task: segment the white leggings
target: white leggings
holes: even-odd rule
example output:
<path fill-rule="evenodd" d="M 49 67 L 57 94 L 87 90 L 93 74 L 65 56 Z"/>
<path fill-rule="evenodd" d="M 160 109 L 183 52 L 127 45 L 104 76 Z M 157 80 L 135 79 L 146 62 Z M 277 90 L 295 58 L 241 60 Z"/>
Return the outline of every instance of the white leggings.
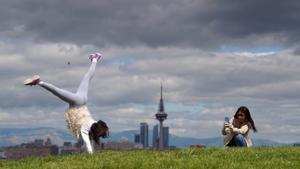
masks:
<path fill-rule="evenodd" d="M 63 89 L 61 89 L 49 83 L 47 83 L 43 81 L 40 82 L 39 85 L 52 93 L 56 96 L 58 97 L 69 104 L 70 107 L 76 107 L 81 106 L 86 104 L 87 100 L 87 98 L 89 83 L 92 78 L 94 74 L 97 62 L 95 62 L 93 61 L 90 66 L 89 70 L 87 72 L 84 76 L 78 88 L 76 93 L 73 93 Z"/>

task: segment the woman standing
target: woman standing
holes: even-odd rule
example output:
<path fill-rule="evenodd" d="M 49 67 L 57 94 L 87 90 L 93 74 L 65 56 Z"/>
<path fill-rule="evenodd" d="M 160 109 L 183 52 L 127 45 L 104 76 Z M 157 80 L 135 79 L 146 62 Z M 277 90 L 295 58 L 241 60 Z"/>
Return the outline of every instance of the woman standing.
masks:
<path fill-rule="evenodd" d="M 93 153 L 93 142 L 99 144 L 99 137 L 104 138 L 108 136 L 108 128 L 105 122 L 101 121 L 103 120 L 96 121 L 93 119 L 86 105 L 87 101 L 87 98 L 89 83 L 93 76 L 97 63 L 101 57 L 101 53 L 96 53 L 89 56 L 89 58 L 92 62 L 88 71 L 84 76 L 76 92 L 77 93 L 73 93 L 63 89 L 61 89 L 51 84 L 41 80 L 40 76 L 36 75 L 31 78 L 25 80 L 23 85 L 28 85 L 33 86 L 37 85 L 42 87 L 50 92 L 62 100 L 69 104 L 69 108 L 66 111 L 64 116 L 68 127 L 73 134 L 79 139 L 83 139 L 87 152 Z"/>
<path fill-rule="evenodd" d="M 233 118 L 232 118 L 228 121 L 225 120 L 222 131 L 222 133 L 224 136 L 224 145 L 230 147 L 251 147 L 252 145 L 252 141 L 250 137 L 249 136 L 249 132 L 251 128 L 254 132 L 257 132 L 254 122 L 250 114 L 250 112 L 248 108 L 244 106 L 240 106 L 242 107 L 239 107 L 235 114 Z"/>

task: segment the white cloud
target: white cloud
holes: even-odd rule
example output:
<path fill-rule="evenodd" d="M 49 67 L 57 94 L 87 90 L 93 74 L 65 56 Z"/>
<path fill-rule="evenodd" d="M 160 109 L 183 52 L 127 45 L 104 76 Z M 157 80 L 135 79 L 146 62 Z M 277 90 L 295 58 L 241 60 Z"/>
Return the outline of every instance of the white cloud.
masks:
<path fill-rule="evenodd" d="M 260 52 L 256 53 L 252 52 L 235 52 L 234 54 L 239 56 L 254 57 L 266 56 L 275 54 L 275 52 Z"/>
<path fill-rule="evenodd" d="M 290 142 L 300 139 L 295 133 L 299 131 L 297 125 L 299 119 L 295 118 L 295 113 L 300 111 L 298 104 L 300 96 L 296 91 L 299 87 L 298 68 L 300 59 L 289 52 L 285 52 L 268 55 L 261 55 L 257 57 L 250 57 L 233 53 L 207 52 L 190 48 L 150 48 L 144 47 L 126 48 L 111 47 L 102 49 L 103 57 L 97 68 L 95 75 L 91 83 L 88 104 L 95 119 L 102 119 L 108 123 L 112 131 L 117 131 L 131 129 L 138 130 L 140 122 L 148 122 L 151 128 L 156 122 L 154 115 L 157 111 L 160 94 L 160 85 L 163 81 L 165 108 L 169 116 L 165 122 L 170 128 L 170 133 L 185 136 L 202 137 L 209 137 L 220 136 L 220 130 L 224 116 L 232 116 L 238 107 L 242 105 L 248 106 L 260 132 L 252 136 L 262 138 L 271 138 L 275 140 L 283 140 L 281 134 L 288 138 Z M 0 49 L 2 69 L 1 78 L 6 80 L 1 83 L 1 103 L 3 119 L 0 126 L 40 126 L 65 128 L 63 113 L 67 105 L 42 88 L 22 86 L 22 81 L 33 74 L 38 73 L 45 80 L 68 90 L 75 91 L 82 77 L 88 68 L 90 62 L 87 57 L 91 50 L 99 51 L 93 46 L 79 46 L 72 44 L 41 43 L 24 46 L 20 48 L 11 44 L 3 44 Z M 278 130 L 280 134 L 275 134 L 269 128 L 291 124 L 286 130 L 282 129 Z M 67 59 L 71 61 L 71 65 L 66 64 Z M 202 108 L 195 109 L 199 104 Z"/>

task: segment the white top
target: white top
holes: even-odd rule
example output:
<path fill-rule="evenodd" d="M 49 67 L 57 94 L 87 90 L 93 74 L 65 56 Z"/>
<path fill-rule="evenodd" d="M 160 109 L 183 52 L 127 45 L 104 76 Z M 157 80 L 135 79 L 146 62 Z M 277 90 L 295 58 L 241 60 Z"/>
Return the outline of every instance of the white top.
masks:
<path fill-rule="evenodd" d="M 229 126 L 231 127 L 227 128 L 223 127 L 222 132 L 222 133 L 224 136 L 224 145 L 226 146 L 231 140 L 234 136 L 236 134 L 242 134 L 244 136 L 247 147 L 251 147 L 253 145 L 252 142 L 251 137 L 250 139 L 249 133 L 251 126 L 251 124 L 249 123 L 242 124 L 238 129 L 236 126 L 235 124 L 234 126 L 234 118 L 231 118 L 229 122 Z"/>
<path fill-rule="evenodd" d="M 88 153 L 93 153 L 93 146 L 89 136 L 90 126 L 91 128 L 92 124 L 96 122 L 91 116 L 91 115 L 87 107 L 85 106 L 81 106 L 79 107 L 72 107 L 66 110 L 65 114 L 65 118 L 67 125 L 67 126 L 70 130 L 76 137 L 78 140 L 80 137 L 81 136 L 85 144 Z"/>

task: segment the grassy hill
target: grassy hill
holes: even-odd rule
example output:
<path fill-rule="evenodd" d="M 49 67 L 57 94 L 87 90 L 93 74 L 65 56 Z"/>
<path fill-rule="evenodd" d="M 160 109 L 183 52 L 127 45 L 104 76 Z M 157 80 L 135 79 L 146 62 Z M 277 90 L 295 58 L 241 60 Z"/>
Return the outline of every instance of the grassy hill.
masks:
<path fill-rule="evenodd" d="M 61 169 L 81 168 L 91 169 L 95 168 L 116 169 L 129 169 L 133 168 L 137 169 L 142 168 L 150 169 L 157 168 L 161 169 L 170 168 L 174 169 L 178 168 L 187 169 L 185 168 L 206 169 L 212 168 L 231 169 L 241 169 L 245 168 L 262 169 L 285 169 L 300 168 L 300 147 L 277 147 L 273 148 L 267 147 L 261 147 L 259 148 L 214 148 L 192 149 L 186 149 L 170 151 L 152 151 L 148 150 L 136 151 L 110 151 L 98 152 L 92 155 L 86 154 L 86 153 L 62 156 L 38 157 L 34 157 L 16 161 L 0 161 L 0 169 L 10 168 L 34 169 L 63 168 Z"/>

